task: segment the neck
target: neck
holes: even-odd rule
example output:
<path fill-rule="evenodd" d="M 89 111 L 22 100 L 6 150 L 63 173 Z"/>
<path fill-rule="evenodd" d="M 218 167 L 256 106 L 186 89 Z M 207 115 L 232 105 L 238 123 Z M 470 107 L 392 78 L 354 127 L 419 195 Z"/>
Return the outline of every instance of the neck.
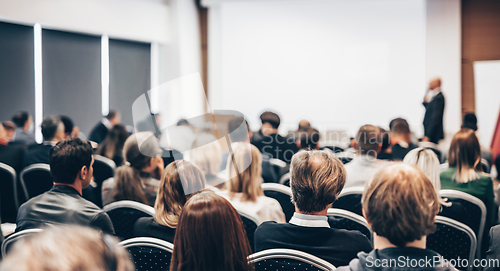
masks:
<path fill-rule="evenodd" d="M 390 242 L 387 238 L 380 236 L 378 236 L 374 231 L 373 233 L 373 239 L 374 249 L 378 249 L 381 250 L 387 248 L 395 248 L 398 246 L 396 246 Z M 426 249 L 426 236 L 423 236 L 420 240 L 416 240 L 412 242 L 407 243 L 404 247 L 413 247 L 417 248 Z"/>
<path fill-rule="evenodd" d="M 68 186 L 73 188 L 78 191 L 81 196 L 82 196 L 82 189 L 81 182 L 79 182 L 75 181 L 73 184 L 59 183 L 54 183 L 54 185 L 59 185 Z"/>
<path fill-rule="evenodd" d="M 295 212 L 306 215 L 312 215 L 323 216 L 327 216 L 327 212 L 329 208 L 329 206 L 323 210 L 319 212 L 307 212 L 301 211 L 301 210 L 297 208 L 297 205 L 295 208 Z"/>

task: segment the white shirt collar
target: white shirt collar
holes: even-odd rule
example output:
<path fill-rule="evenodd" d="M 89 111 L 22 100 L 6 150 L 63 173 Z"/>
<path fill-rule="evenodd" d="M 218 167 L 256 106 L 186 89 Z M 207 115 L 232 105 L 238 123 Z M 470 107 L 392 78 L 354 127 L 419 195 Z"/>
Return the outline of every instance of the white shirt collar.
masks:
<path fill-rule="evenodd" d="M 111 122 L 106 118 L 104 118 L 100 121 L 109 129 L 113 128 L 112 127 L 112 125 Z"/>
<path fill-rule="evenodd" d="M 330 228 L 327 217 L 326 216 L 312 215 L 302 214 L 295 212 L 289 223 L 294 225 L 308 227 L 323 227 Z"/>

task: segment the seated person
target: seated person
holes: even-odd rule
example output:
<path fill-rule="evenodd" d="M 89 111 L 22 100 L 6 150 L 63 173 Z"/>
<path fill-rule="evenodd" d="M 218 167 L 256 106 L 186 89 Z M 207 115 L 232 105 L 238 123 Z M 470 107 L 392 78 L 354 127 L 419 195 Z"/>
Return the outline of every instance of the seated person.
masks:
<path fill-rule="evenodd" d="M 127 139 L 130 135 L 125 126 L 121 124 L 117 124 L 109 131 L 106 137 L 102 143 L 97 147 L 96 154 L 106 157 L 114 161 L 117 167 L 123 165 L 123 147 Z"/>
<path fill-rule="evenodd" d="M 295 205 L 296 212 L 288 223 L 264 222 L 255 230 L 255 250 L 260 251 L 268 249 L 277 249 L 281 248 L 297 250 L 312 254 L 329 262 L 335 266 L 347 265 L 349 261 L 355 258 L 358 252 L 371 250 L 372 246 L 366 236 L 357 231 L 350 231 L 330 228 L 327 217 L 327 211 L 337 198 L 345 182 L 346 172 L 341 161 L 328 151 L 301 151 L 294 155 L 291 164 L 291 179 L 290 184 L 292 192 L 292 200 Z"/>
<path fill-rule="evenodd" d="M 194 196 L 188 200 L 180 217 L 177 232 L 175 236 L 174 245 L 171 262 L 170 271 L 249 271 L 254 270 L 253 266 L 249 264 L 247 258 L 251 252 L 250 245 L 242 222 L 240 216 L 230 203 L 223 198 L 210 191 L 205 191 Z"/>
<path fill-rule="evenodd" d="M 34 234 L 28 238 L 24 238 L 15 244 L 0 266 L 0 270 L 7 271 L 30 271 L 34 270 L 57 271 L 67 271 L 71 270 L 90 271 L 135 271 L 134 264 L 130 261 L 128 252 L 123 246 L 119 245 L 117 239 L 108 235 L 103 235 L 99 232 L 86 227 L 78 226 L 58 226 L 46 229 L 42 232 Z"/>
<path fill-rule="evenodd" d="M 17 113 L 12 117 L 12 121 L 16 126 L 15 132 L 12 141 L 13 144 L 19 144 L 27 146 L 31 145 L 36 143 L 33 133 L 34 128 L 33 123 L 33 118 L 27 111 L 22 111 Z"/>
<path fill-rule="evenodd" d="M 318 130 L 314 128 L 310 128 L 307 130 L 298 131 L 297 136 L 297 140 L 296 142 L 298 149 L 303 150 L 319 150 L 320 146 L 320 134 Z"/>
<path fill-rule="evenodd" d="M 379 171 L 367 185 L 362 198 L 362 203 L 364 216 L 373 231 L 374 250 L 369 253 L 360 252 L 358 258 L 351 261 L 348 266 L 338 267 L 338 271 L 357 270 L 411 270 L 413 266 L 406 266 L 407 261 L 416 262 L 419 266 L 415 270 L 455 270 L 451 265 L 443 262 L 436 264 L 440 266 L 426 266 L 426 261 L 431 258 L 432 264 L 439 254 L 426 248 L 426 237 L 435 231 L 436 227 L 434 222 L 440 207 L 439 198 L 431 182 L 423 172 L 413 166 L 401 163 L 396 163 L 388 166 Z M 381 268 L 383 262 L 390 266 Z M 398 259 L 410 259 L 399 262 Z M 375 263 L 381 264 L 376 268 Z"/>
<path fill-rule="evenodd" d="M 43 144 L 34 144 L 29 147 L 24 158 L 23 165 L 25 167 L 34 164 L 38 163 L 49 164 L 50 160 L 50 151 L 52 147 L 60 141 L 65 138 L 64 125 L 60 118 L 56 116 L 52 116 L 44 119 L 41 125 L 41 130 L 43 137 Z"/>
<path fill-rule="evenodd" d="M 469 113 L 465 114 L 463 119 L 461 128 L 468 128 L 473 130 L 477 133 L 478 128 L 477 123 L 477 118 L 475 114 L 473 113 Z M 492 166 L 494 161 L 493 160 L 493 156 L 491 151 L 488 146 L 484 146 L 481 144 L 481 158 L 483 158 L 488 162 L 490 169 Z"/>
<path fill-rule="evenodd" d="M 388 164 L 388 162 L 376 158 L 378 153 L 379 153 L 382 145 L 381 140 L 381 134 L 379 129 L 372 125 L 364 125 L 359 130 L 354 140 L 353 147 L 356 152 L 356 156 L 344 166 L 347 173 L 347 179 L 344 188 L 353 187 L 364 187 L 365 185 L 379 169 Z"/>
<path fill-rule="evenodd" d="M 164 168 L 163 159 L 160 157 L 161 151 L 155 136 L 152 132 L 140 132 L 132 135 L 126 140 L 123 149 L 123 153 L 125 160 L 125 164 L 116 169 L 114 178 L 106 179 L 102 185 L 102 196 L 103 204 L 106 205 L 112 202 L 122 200 L 127 200 L 136 201 L 147 205 L 154 206 L 161 176 Z M 143 142 L 140 146 L 138 142 Z"/>
<path fill-rule="evenodd" d="M 7 135 L 7 142 L 12 142 L 12 141 L 14 137 L 16 127 L 14 123 L 11 121 L 3 121 L 2 123 L 4 128 L 5 128 Z"/>
<path fill-rule="evenodd" d="M 94 160 L 92 154 L 92 148 L 89 142 L 78 139 L 66 139 L 61 141 L 52 148 L 50 155 L 50 169 L 54 184 L 52 189 L 42 194 L 31 199 L 20 207 L 18 211 L 16 232 L 27 229 L 40 228 L 46 225 L 69 224 L 74 224 L 93 227 L 107 233 L 114 234 L 113 226 L 110 219 L 107 214 L 96 205 L 82 197 L 82 189 L 88 187 L 91 181 L 93 174 L 93 167 Z"/>
<path fill-rule="evenodd" d="M 496 259 L 497 264 L 500 257 L 500 225 L 496 225 L 498 226 L 491 227 L 489 235 L 490 239 L 490 245 L 488 250 L 486 253 L 486 258 L 488 261 L 488 263 L 493 263 Z M 500 269 L 500 265 L 496 265 L 490 264 L 483 270 L 486 271 L 499 271 Z"/>
<path fill-rule="evenodd" d="M 9 137 L 7 133 L 2 124 L 0 124 L 0 163 L 6 164 L 10 166 L 15 170 L 17 174 L 21 174 L 20 173 L 22 169 L 23 159 L 25 152 L 24 148 L 21 146 L 17 146 L 8 144 Z"/>
<path fill-rule="evenodd" d="M 409 151 L 419 147 L 411 142 L 411 132 L 409 126 L 406 122 L 399 121 L 394 124 L 390 132 L 391 143 L 392 147 L 392 159 L 396 161 L 402 161 L 404 157 Z"/>
<path fill-rule="evenodd" d="M 381 150 L 377 155 L 377 159 L 384 160 L 392 160 L 392 151 L 391 144 L 390 133 L 388 132 L 384 129 L 380 127 L 378 127 L 381 133 L 381 137 L 382 141 Z"/>
<path fill-rule="evenodd" d="M 91 131 L 89 135 L 89 140 L 95 142 L 99 144 L 105 139 L 109 130 L 115 125 L 120 123 L 121 119 L 121 115 L 118 111 L 114 110 L 109 110 L 109 113 L 97 124 L 94 127 Z"/>
<path fill-rule="evenodd" d="M 134 226 L 134 235 L 137 237 L 152 237 L 161 239 L 173 243 L 174 239 L 175 233 L 182 210 L 187 200 L 192 196 L 205 188 L 205 179 L 202 172 L 195 166 L 189 162 L 182 160 L 181 161 L 173 162 L 166 167 L 162 176 L 158 193 L 155 205 L 155 213 L 154 217 L 145 217 L 138 219 Z M 190 194 L 185 194 L 186 190 Z"/>
<path fill-rule="evenodd" d="M 220 167 L 222 157 L 222 153 L 220 144 L 212 134 L 208 133 L 200 133 L 193 142 L 191 150 L 189 152 L 190 161 L 195 165 L 202 171 L 205 176 L 206 181 L 207 185 L 211 187 L 215 187 L 219 189 L 223 186 L 226 180 L 216 175 Z"/>
<path fill-rule="evenodd" d="M 234 161 L 228 161 L 228 169 L 229 179 L 225 185 L 225 190 L 221 191 L 219 194 L 227 199 L 237 209 L 245 212 L 258 218 L 261 222 L 268 221 L 285 222 L 285 216 L 278 201 L 272 198 L 265 196 L 261 187 L 262 182 L 261 173 L 261 155 L 258 149 L 253 145 L 246 143 L 236 143 L 232 155 Z"/>

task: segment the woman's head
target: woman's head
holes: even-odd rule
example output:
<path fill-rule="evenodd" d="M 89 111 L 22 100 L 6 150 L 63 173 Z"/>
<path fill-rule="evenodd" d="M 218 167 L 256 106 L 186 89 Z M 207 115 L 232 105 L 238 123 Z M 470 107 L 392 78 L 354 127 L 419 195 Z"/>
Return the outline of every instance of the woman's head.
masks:
<path fill-rule="evenodd" d="M 111 159 L 117 154 L 122 151 L 125 142 L 129 136 L 129 134 L 125 126 L 121 124 L 118 124 L 113 126 L 111 130 L 108 133 L 106 138 L 103 143 L 99 145 L 97 152 Z"/>
<path fill-rule="evenodd" d="M 200 133 L 194 141 L 190 153 L 191 162 L 198 166 L 202 171 L 206 175 L 215 175 L 219 170 L 221 162 L 222 157 L 222 153 L 221 148 L 219 143 L 216 139 L 212 134 L 204 133 Z"/>
<path fill-rule="evenodd" d="M 155 204 L 155 220 L 160 224 L 173 228 L 177 227 L 179 217 L 186 202 L 191 196 L 205 188 L 206 182 L 203 173 L 194 165 L 188 161 L 180 160 L 171 163 L 166 167 L 162 176 Z"/>
<path fill-rule="evenodd" d="M 248 143 L 236 143 L 234 146 L 233 151 L 228 160 L 228 165 L 229 179 L 226 184 L 228 191 L 231 198 L 235 193 L 243 193 L 241 200 L 244 201 L 256 201 L 258 196 L 264 195 L 263 194 L 261 186 L 262 180 L 261 176 L 262 168 L 261 166 L 262 162 L 262 157 L 260 151 L 255 146 Z"/>
<path fill-rule="evenodd" d="M 131 167 L 140 171 L 146 171 L 155 163 L 157 159 L 151 159 L 156 158 L 161 154 L 161 150 L 158 142 L 156 138 L 153 133 L 149 132 L 139 132 L 130 136 L 125 142 L 123 149 L 123 155 L 127 165 Z"/>
<path fill-rule="evenodd" d="M 450 147 L 448 157 L 450 167 L 456 168 L 456 175 L 455 180 L 459 183 L 465 183 L 475 179 L 475 170 L 481 171 L 480 163 L 481 159 L 480 155 L 481 151 L 479 142 L 473 129 L 463 128 L 454 135 Z"/>
<path fill-rule="evenodd" d="M 189 271 L 193 270 L 202 271 L 242 271 L 253 270 L 253 267 L 246 261 L 251 252 L 250 246 L 240 216 L 230 203 L 222 197 L 211 192 L 205 191 L 194 196 L 189 199 L 185 206 L 180 218 L 174 242 L 174 248 L 170 270 L 173 271 Z"/>

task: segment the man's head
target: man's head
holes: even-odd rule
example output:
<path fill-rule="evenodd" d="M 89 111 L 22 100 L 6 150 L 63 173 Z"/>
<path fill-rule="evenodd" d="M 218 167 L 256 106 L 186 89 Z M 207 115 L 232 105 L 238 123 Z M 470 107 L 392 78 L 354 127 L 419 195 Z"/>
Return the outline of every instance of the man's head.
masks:
<path fill-rule="evenodd" d="M 381 133 L 381 137 L 382 143 L 381 148 L 381 152 L 383 152 L 389 149 L 390 146 L 391 148 L 391 144 L 390 133 L 388 132 L 384 129 L 380 127 L 378 127 Z"/>
<path fill-rule="evenodd" d="M 410 143 L 411 139 L 411 132 L 409 126 L 406 122 L 396 122 L 393 126 L 391 130 L 391 138 L 396 141 L 401 140 L 405 141 L 406 143 Z"/>
<path fill-rule="evenodd" d="M 311 128 L 305 131 L 299 131 L 298 133 L 297 146 L 301 149 L 308 149 L 312 150 L 319 149 L 320 138 L 320 134 L 318 130 L 313 128 Z"/>
<path fill-rule="evenodd" d="M 308 131 L 311 127 L 311 125 L 309 121 L 304 119 L 299 122 L 297 131 Z"/>
<path fill-rule="evenodd" d="M 414 166 L 401 163 L 395 163 L 385 167 L 376 173 L 373 178 L 366 186 L 362 198 L 363 214 L 377 236 L 384 237 L 392 244 L 399 247 L 403 247 L 412 242 L 419 240 L 423 237 L 431 233 L 435 230 L 435 218 L 440 208 L 439 198 L 432 183 L 424 173 Z"/>
<path fill-rule="evenodd" d="M 12 120 L 16 126 L 17 127 L 22 129 L 26 131 L 28 131 L 33 122 L 31 115 L 27 112 L 26 111 L 22 111 L 17 113 L 12 117 Z"/>
<path fill-rule="evenodd" d="M 407 125 L 408 127 L 409 125 L 406 119 L 402 118 L 396 118 L 392 120 L 391 121 L 389 124 L 390 131 L 392 131 L 395 124 L 398 123 L 403 123 Z"/>
<path fill-rule="evenodd" d="M 437 78 L 432 79 L 429 84 L 429 89 L 433 90 L 441 87 L 441 80 L 438 76 Z"/>
<path fill-rule="evenodd" d="M 107 114 L 106 116 L 106 120 L 107 118 L 110 122 L 112 126 L 119 124 L 120 124 L 121 120 L 121 115 L 118 111 L 114 110 L 109 110 L 108 116 Z"/>
<path fill-rule="evenodd" d="M 59 117 L 55 116 L 51 116 L 44 119 L 41 125 L 41 130 L 43 137 L 44 141 L 51 141 L 58 142 L 65 138 L 65 127 L 63 123 Z"/>
<path fill-rule="evenodd" d="M 7 142 L 11 142 L 13 140 L 15 132 L 15 128 L 16 128 L 15 124 L 11 121 L 5 121 L 2 123 L 6 133 L 7 138 L 6 140 Z"/>
<path fill-rule="evenodd" d="M 72 119 L 67 116 L 62 115 L 60 116 L 59 116 L 64 125 L 64 128 L 65 138 L 71 137 L 74 128 L 74 124 L 72 120 Z"/>
<path fill-rule="evenodd" d="M 478 127 L 477 126 L 477 118 L 475 114 L 473 113 L 467 113 L 466 115 L 465 113 L 462 123 L 462 128 L 467 128 L 477 131 Z"/>
<path fill-rule="evenodd" d="M 246 121 L 244 117 L 233 117 L 228 123 L 228 131 L 231 142 L 249 142 L 252 136 L 252 132 L 251 131 L 248 122 Z"/>
<path fill-rule="evenodd" d="M 0 141 L 6 142 L 10 142 L 8 140 L 7 133 L 3 125 L 1 123 L 0 125 Z"/>
<path fill-rule="evenodd" d="M 78 138 L 73 139 L 65 139 L 56 144 L 50 151 L 50 169 L 52 177 L 55 183 L 73 184 L 77 181 L 82 182 L 82 188 L 86 188 L 90 183 L 93 173 L 93 158 L 92 154 L 93 150 L 91 144 L 87 141 L 82 140 Z"/>
<path fill-rule="evenodd" d="M 354 148 L 356 149 L 357 153 L 365 155 L 370 155 L 376 157 L 377 153 L 379 153 L 382 145 L 381 140 L 381 135 L 380 131 L 377 127 L 368 124 L 361 127 L 356 135 Z"/>
<path fill-rule="evenodd" d="M 290 169 L 291 176 L 290 185 L 292 192 L 292 200 L 298 210 L 302 213 L 308 214 L 317 213 L 326 210 L 334 202 L 345 185 L 346 177 L 346 172 L 342 163 L 332 152 L 313 150 L 311 151 L 301 151 L 295 154 L 292 158 Z"/>
<path fill-rule="evenodd" d="M 260 115 L 260 119 L 263 125 L 267 123 L 268 124 L 274 129 L 278 129 L 278 128 L 280 124 L 280 118 L 276 113 L 268 111 L 265 111 Z"/>

